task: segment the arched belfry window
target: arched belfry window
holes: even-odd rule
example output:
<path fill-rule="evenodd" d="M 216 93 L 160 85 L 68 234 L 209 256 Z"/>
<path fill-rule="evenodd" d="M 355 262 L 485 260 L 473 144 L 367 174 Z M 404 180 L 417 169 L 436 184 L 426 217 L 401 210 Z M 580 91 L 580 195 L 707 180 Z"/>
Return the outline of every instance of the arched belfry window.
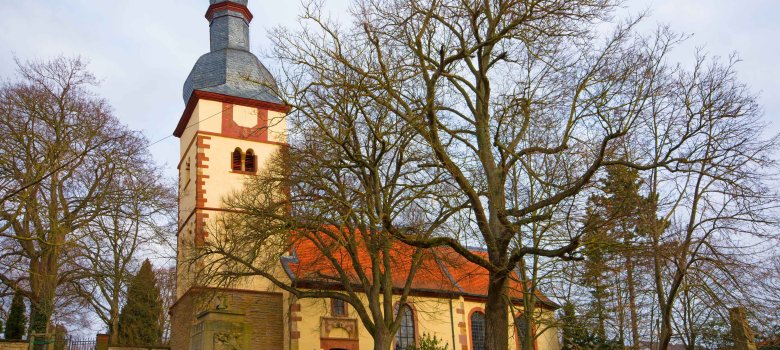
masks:
<path fill-rule="evenodd" d="M 472 350 L 485 350 L 485 317 L 484 313 L 478 311 L 472 313 L 470 317 L 471 338 Z"/>
<path fill-rule="evenodd" d="M 234 171 L 241 171 L 242 169 L 242 159 L 243 157 L 242 152 L 240 148 L 237 148 L 232 152 L 231 157 L 231 169 Z"/>
<path fill-rule="evenodd" d="M 253 150 L 250 149 L 246 151 L 244 164 L 245 168 L 244 170 L 248 172 L 256 172 L 256 156 L 253 151 Z"/>
<path fill-rule="evenodd" d="M 402 312 L 400 322 L 400 326 L 395 337 L 395 341 L 394 350 L 407 350 L 410 346 L 415 345 L 415 324 L 413 310 L 409 305 L 404 304 L 399 311 Z"/>

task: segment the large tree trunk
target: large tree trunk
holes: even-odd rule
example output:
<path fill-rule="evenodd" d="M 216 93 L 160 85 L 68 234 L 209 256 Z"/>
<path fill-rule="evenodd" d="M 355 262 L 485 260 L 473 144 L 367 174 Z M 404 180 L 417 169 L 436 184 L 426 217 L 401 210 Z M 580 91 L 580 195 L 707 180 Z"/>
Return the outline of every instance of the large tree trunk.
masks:
<path fill-rule="evenodd" d="M 47 333 L 47 328 L 51 314 L 48 310 L 52 307 L 44 300 L 40 299 L 31 303 L 30 315 L 29 334 L 43 334 Z"/>
<path fill-rule="evenodd" d="M 488 294 L 485 306 L 485 316 L 486 320 L 485 329 L 485 350 L 504 350 L 508 348 L 509 328 L 509 306 L 506 294 L 506 288 L 508 277 L 506 273 L 500 273 L 490 272 L 489 277 Z"/>
<path fill-rule="evenodd" d="M 56 261 L 51 250 L 46 250 L 39 259 L 33 259 L 30 261 L 31 281 L 31 288 L 32 296 L 30 299 L 31 304 L 29 330 L 29 334 L 42 334 L 47 333 L 54 307 L 55 292 L 57 287 Z M 54 273 L 51 269 L 55 269 Z"/>
<path fill-rule="evenodd" d="M 374 335 L 374 345 L 373 350 L 391 350 L 392 344 L 394 337 L 388 330 L 384 329 L 384 327 L 380 328 L 378 327 Z"/>

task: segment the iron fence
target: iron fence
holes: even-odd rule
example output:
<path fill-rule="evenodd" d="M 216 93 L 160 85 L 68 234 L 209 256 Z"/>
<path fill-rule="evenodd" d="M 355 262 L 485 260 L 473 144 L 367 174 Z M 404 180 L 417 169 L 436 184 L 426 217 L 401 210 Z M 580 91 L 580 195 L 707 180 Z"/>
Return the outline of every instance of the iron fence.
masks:
<path fill-rule="evenodd" d="M 43 336 L 35 336 L 30 339 L 33 349 L 38 350 L 47 350 L 51 349 L 56 350 L 96 350 L 96 339 L 64 338 L 60 337 L 56 338 L 50 338 Z"/>
<path fill-rule="evenodd" d="M 62 350 L 92 350 L 96 349 L 96 339 L 85 339 L 69 338 L 66 343 Z M 55 343 L 55 350 L 59 350 L 58 349 Z"/>

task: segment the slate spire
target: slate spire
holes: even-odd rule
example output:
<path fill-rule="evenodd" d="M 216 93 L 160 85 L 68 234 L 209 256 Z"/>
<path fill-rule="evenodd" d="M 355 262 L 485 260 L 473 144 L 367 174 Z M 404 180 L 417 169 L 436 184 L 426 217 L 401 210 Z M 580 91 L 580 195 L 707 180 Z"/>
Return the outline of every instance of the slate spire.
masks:
<path fill-rule="evenodd" d="M 279 104 L 281 102 L 276 95 L 276 83 L 273 77 L 254 54 L 250 53 L 249 32 L 249 25 L 253 17 L 247 6 L 248 0 L 209 0 L 209 6 L 206 14 L 210 27 L 210 51 L 199 58 L 185 82 L 183 90 L 183 98 L 186 105 L 195 91 L 201 91 L 233 97 L 237 97 Z"/>

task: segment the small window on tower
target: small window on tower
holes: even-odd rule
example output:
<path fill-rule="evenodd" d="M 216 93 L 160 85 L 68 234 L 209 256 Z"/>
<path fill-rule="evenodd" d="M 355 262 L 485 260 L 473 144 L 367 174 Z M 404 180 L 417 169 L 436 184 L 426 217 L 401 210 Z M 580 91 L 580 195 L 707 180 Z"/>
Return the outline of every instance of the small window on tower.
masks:
<path fill-rule="evenodd" d="M 331 299 L 332 303 L 332 315 L 335 316 L 347 316 L 347 309 L 346 304 L 343 300 L 335 299 Z"/>
<path fill-rule="evenodd" d="M 256 156 L 253 151 L 254 150 L 248 149 L 245 155 L 245 162 L 244 160 L 245 167 L 245 171 L 254 173 L 257 169 L 256 168 Z"/>
<path fill-rule="evenodd" d="M 231 156 L 232 160 L 231 169 L 234 171 L 241 171 L 242 169 L 242 153 L 240 148 L 236 148 L 232 153 Z"/>

